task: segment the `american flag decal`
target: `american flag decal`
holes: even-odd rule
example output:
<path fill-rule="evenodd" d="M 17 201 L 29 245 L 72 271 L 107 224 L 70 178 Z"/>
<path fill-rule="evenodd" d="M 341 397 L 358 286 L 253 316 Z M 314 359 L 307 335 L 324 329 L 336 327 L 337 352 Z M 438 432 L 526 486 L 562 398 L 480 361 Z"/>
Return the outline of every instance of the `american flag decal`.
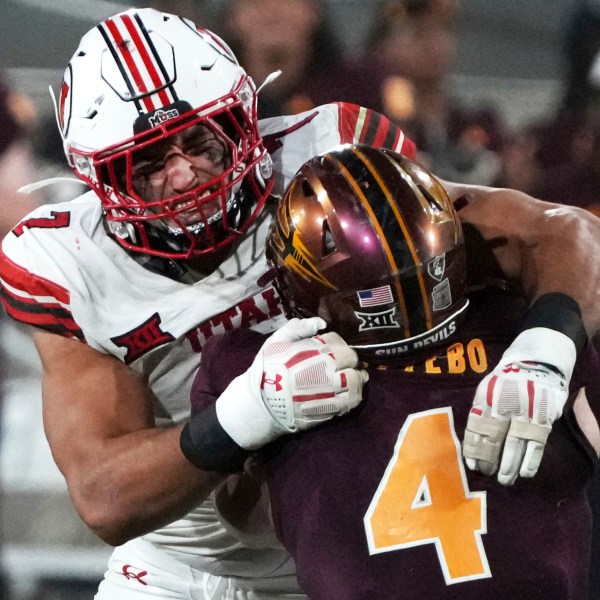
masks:
<path fill-rule="evenodd" d="M 380 287 L 367 290 L 357 291 L 360 307 L 367 307 L 378 306 L 388 304 L 394 301 L 390 286 L 386 285 Z"/>

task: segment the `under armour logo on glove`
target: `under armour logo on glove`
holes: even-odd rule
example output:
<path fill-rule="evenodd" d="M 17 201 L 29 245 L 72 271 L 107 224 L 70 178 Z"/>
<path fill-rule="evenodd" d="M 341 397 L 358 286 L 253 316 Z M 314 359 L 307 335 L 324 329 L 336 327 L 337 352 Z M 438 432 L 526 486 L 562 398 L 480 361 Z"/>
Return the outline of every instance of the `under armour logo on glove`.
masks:
<path fill-rule="evenodd" d="M 283 434 L 309 428 L 338 415 L 342 415 L 358 405 L 362 397 L 362 388 L 368 377 L 366 371 L 357 368 L 358 356 L 336 333 L 315 334 L 327 325 L 322 319 L 315 317 L 308 319 L 293 319 L 267 339 L 251 367 L 231 383 L 217 401 L 216 408 L 218 419 L 225 431 L 241 447 L 250 450 L 259 448 Z"/>
<path fill-rule="evenodd" d="M 518 476 L 532 477 L 537 473 L 552 425 L 561 415 L 568 396 L 569 383 L 576 358 L 575 346 L 572 340 L 559 332 L 544 328 L 533 328 L 521 333 L 504 354 L 499 365 L 481 381 L 477 389 L 467 424 L 463 445 L 463 453 L 468 467 L 488 475 L 498 472 L 498 481 L 505 485 L 512 485 Z"/>
<path fill-rule="evenodd" d="M 271 385 L 275 386 L 275 391 L 281 391 L 283 388 L 281 383 L 283 376 L 278 374 L 271 378 L 267 378 L 267 374 L 263 372 L 263 376 L 261 384 L 261 389 L 265 390 L 265 385 Z"/>

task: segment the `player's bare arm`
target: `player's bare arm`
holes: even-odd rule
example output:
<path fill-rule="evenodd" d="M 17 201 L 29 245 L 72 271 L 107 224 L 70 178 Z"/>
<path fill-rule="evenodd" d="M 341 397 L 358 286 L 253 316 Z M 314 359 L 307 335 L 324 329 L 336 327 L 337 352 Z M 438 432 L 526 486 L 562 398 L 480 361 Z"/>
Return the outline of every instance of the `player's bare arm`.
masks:
<path fill-rule="evenodd" d="M 169 428 L 155 428 L 152 414 L 151 394 L 145 384 L 134 372 L 112 356 L 102 354 L 80 342 L 45 332 L 35 332 L 35 342 L 44 368 L 43 391 L 44 425 L 53 456 L 68 484 L 70 495 L 79 514 L 89 527 L 105 542 L 116 545 L 165 525 L 184 515 L 197 505 L 224 476 L 200 470 L 187 461 L 179 449 L 180 426 Z"/>
<path fill-rule="evenodd" d="M 600 265 L 591 259 L 600 239 L 600 219 L 583 209 L 550 203 L 535 199 L 519 191 L 457 184 L 443 181 L 443 185 L 454 202 L 466 193 L 472 201 L 458 212 L 462 221 L 473 224 L 487 239 L 505 237 L 508 243 L 495 249 L 495 254 L 507 276 L 520 278 L 524 289 L 531 301 L 548 292 L 561 292 L 570 296 L 579 304 L 588 335 L 595 333 L 600 327 Z"/>

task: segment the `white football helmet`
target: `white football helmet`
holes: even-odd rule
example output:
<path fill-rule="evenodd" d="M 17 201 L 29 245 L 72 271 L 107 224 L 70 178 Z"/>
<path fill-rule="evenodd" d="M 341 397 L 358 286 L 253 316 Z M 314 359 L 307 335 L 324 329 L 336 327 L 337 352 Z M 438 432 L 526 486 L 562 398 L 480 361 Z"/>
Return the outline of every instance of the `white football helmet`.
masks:
<path fill-rule="evenodd" d="M 97 193 L 103 205 L 109 229 L 120 244 L 131 250 L 172 258 L 189 258 L 207 254 L 227 246 L 249 227 L 262 208 L 272 188 L 272 164 L 257 129 L 256 87 L 225 42 L 208 30 L 198 28 L 189 20 L 150 9 L 131 9 L 105 20 L 83 37 L 65 72 L 58 103 L 58 117 L 67 158 L 77 175 Z M 229 157 L 223 173 L 185 193 L 158 200 L 144 200 L 134 189 L 132 170 L 136 154 L 198 123 L 207 128 L 227 147 Z M 221 208 L 215 215 L 215 199 L 219 199 Z M 190 210 L 197 212 L 190 226 Z M 208 214 L 207 203 L 211 203 L 212 211 Z"/>

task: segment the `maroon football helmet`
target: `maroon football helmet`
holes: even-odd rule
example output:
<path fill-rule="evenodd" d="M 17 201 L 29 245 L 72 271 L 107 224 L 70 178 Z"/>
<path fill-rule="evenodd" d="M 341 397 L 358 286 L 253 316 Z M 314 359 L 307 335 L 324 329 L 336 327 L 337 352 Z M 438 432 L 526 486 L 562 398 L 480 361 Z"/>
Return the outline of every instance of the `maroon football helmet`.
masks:
<path fill-rule="evenodd" d="M 460 222 L 450 200 L 439 182 L 422 166 L 392 151 L 361 145 L 343 145 L 311 159 L 302 166 L 288 187 L 279 205 L 274 228 L 268 241 L 268 255 L 277 273 L 277 285 L 290 316 L 320 316 L 369 362 L 386 362 L 390 359 L 407 358 L 446 341 L 457 329 L 468 304 L 465 294 L 466 271 L 464 242 Z"/>

